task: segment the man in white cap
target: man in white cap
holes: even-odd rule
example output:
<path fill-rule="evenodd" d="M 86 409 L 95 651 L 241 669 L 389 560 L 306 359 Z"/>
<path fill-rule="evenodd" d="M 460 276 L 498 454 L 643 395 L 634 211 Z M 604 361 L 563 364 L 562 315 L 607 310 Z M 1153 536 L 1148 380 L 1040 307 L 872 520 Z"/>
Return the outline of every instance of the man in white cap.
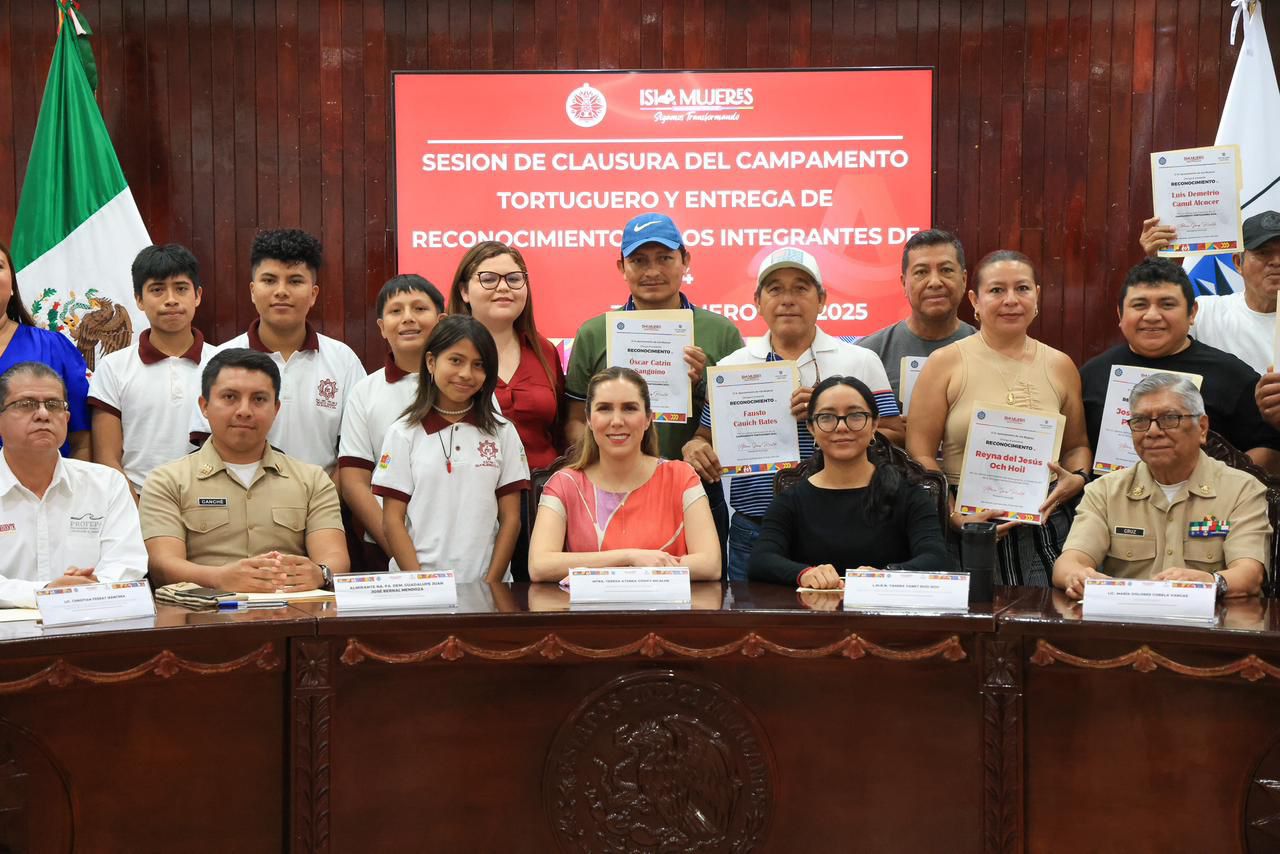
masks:
<path fill-rule="evenodd" d="M 719 365 L 741 365 L 793 359 L 797 363 L 802 387 L 792 395 L 792 414 L 797 418 L 801 458 L 810 457 L 816 445 L 803 420 L 814 385 L 827 377 L 838 375 L 857 377 L 873 391 L 881 417 L 879 431 L 896 444 L 902 444 L 904 430 L 897 401 L 879 358 L 868 349 L 833 338 L 815 325 L 827 297 L 815 256 L 801 249 L 786 247 L 771 252 L 760 264 L 754 301 L 770 332 L 721 359 Z M 734 509 L 729 528 L 727 575 L 730 580 L 746 580 L 749 557 L 759 532 L 760 522 L 772 498 L 773 474 L 736 475 L 731 479 L 729 505 Z M 697 435 L 684 445 L 683 456 L 706 482 L 720 480 L 720 462 L 711 443 L 710 410 L 704 409 Z"/>

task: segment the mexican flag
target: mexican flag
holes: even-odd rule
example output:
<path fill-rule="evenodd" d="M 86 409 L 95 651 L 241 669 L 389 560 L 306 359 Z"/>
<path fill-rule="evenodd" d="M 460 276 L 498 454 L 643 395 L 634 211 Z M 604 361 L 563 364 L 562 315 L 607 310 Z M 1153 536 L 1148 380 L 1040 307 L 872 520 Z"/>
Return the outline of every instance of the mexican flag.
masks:
<path fill-rule="evenodd" d="M 91 371 L 96 357 L 129 344 L 133 334 L 147 327 L 146 316 L 136 309 L 130 270 L 137 252 L 152 243 L 124 176 L 94 96 L 98 78 L 88 40 L 91 31 L 72 0 L 58 0 L 59 30 L 16 215 L 11 250 L 20 290 L 38 324 L 67 334 L 82 352 Z"/>

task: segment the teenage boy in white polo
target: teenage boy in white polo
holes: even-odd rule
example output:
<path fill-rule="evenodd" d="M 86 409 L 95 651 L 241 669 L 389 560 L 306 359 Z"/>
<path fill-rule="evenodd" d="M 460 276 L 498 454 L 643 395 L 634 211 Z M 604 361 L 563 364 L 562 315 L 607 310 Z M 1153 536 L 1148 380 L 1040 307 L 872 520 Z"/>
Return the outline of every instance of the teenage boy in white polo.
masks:
<path fill-rule="evenodd" d="M 436 287 L 422 276 L 409 274 L 394 277 L 386 282 L 376 298 L 378 328 L 389 349 L 384 366 L 358 382 L 349 397 L 343 417 L 339 446 L 338 483 L 342 498 L 365 530 L 363 571 L 384 570 L 388 563 L 388 546 L 383 532 L 381 500 L 371 492 L 372 476 L 388 429 L 405 411 L 415 398 L 426 341 L 444 311 L 444 297 Z"/>
<path fill-rule="evenodd" d="M 136 257 L 131 269 L 137 306 L 146 314 L 151 328 L 143 330 L 134 344 L 101 358 L 90 382 L 88 403 L 92 410 L 92 460 L 125 473 L 136 500 L 149 471 L 188 453 L 189 410 L 199 386 L 201 369 L 215 350 L 191 324 L 202 296 L 198 260 L 181 244 L 147 246 Z"/>
<path fill-rule="evenodd" d="M 296 459 L 316 465 L 332 475 L 337 463 L 339 434 L 345 402 L 357 383 L 366 376 L 359 358 L 346 344 L 318 333 L 306 319 L 318 296 L 317 275 L 323 259 L 319 240 L 298 229 L 259 232 L 252 245 L 250 294 L 259 316 L 245 333 L 219 346 L 219 350 L 245 347 L 270 355 L 281 373 L 280 409 L 268 437 L 269 444 Z M 191 444 L 200 446 L 209 435 L 209 424 L 196 408 L 192 423 Z"/>
<path fill-rule="evenodd" d="M 816 446 L 804 420 L 813 387 L 824 378 L 837 375 L 857 377 L 873 391 L 881 418 L 879 431 L 900 444 L 904 431 L 896 399 L 879 358 L 869 350 L 829 336 L 815 324 L 827 296 L 815 256 L 799 248 L 779 248 L 765 257 L 759 268 L 754 300 L 770 331 L 720 360 L 720 365 L 742 365 L 793 359 L 797 363 L 801 385 L 792 396 L 792 413 L 798 420 L 800 457 L 808 459 Z M 759 534 L 761 520 L 773 497 L 773 475 L 766 473 L 731 477 L 729 503 L 734 511 L 729 525 L 727 571 L 730 580 L 746 580 L 750 552 Z M 684 446 L 683 455 L 704 480 L 720 480 L 720 463 L 711 442 L 710 408 L 704 408 L 697 435 Z"/>

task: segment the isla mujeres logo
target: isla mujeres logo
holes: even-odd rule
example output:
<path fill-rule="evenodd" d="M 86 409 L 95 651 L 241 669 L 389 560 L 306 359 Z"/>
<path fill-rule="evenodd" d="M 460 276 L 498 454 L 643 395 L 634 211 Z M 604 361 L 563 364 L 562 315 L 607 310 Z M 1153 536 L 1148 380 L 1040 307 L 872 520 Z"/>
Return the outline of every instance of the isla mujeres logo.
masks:
<path fill-rule="evenodd" d="M 565 108 L 567 116 L 575 125 L 585 128 L 590 128 L 599 124 L 604 118 L 607 111 L 607 104 L 604 94 L 599 90 L 585 82 L 582 86 L 570 92 L 566 100 Z"/>

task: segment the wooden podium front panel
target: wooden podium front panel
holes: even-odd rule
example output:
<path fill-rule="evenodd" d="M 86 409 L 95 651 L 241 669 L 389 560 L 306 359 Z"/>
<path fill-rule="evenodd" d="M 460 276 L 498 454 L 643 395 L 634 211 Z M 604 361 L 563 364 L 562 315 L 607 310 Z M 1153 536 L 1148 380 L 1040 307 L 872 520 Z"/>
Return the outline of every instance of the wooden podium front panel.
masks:
<path fill-rule="evenodd" d="M 103 851 L 281 851 L 285 841 L 285 754 L 288 634 L 312 628 L 303 614 L 285 610 L 237 617 L 193 613 L 162 606 L 152 628 L 114 632 L 107 624 L 43 634 L 33 624 L 5 624 L 0 649 L 0 848 L 30 852 Z"/>
<path fill-rule="evenodd" d="M 328 831 L 331 850 L 627 850 L 628 845 L 677 850 L 836 851 L 977 850 L 981 847 L 983 718 L 973 634 L 991 618 L 906 620 L 800 613 L 791 616 L 719 612 L 674 614 L 540 615 L 405 621 L 339 618 L 319 621 L 331 658 L 332 714 L 326 722 L 330 746 Z"/>

